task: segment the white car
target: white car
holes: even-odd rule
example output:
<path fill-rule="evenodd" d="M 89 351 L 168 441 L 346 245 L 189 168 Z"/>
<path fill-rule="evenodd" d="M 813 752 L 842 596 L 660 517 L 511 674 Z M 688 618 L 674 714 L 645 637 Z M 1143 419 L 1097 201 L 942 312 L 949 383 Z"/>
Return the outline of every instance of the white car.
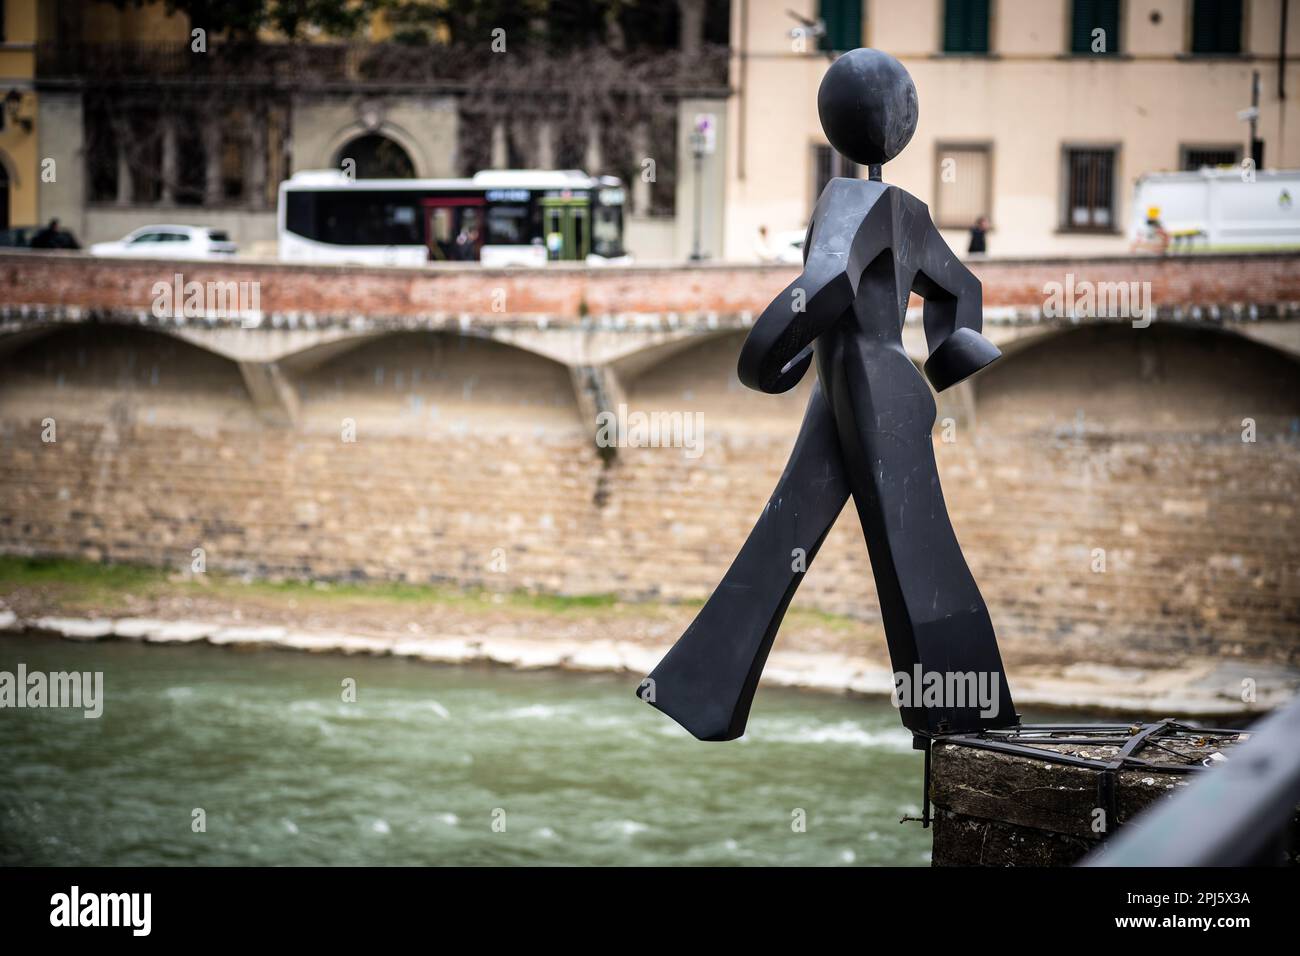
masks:
<path fill-rule="evenodd" d="M 151 225 L 134 230 L 121 240 L 91 244 L 89 253 L 96 256 L 200 260 L 229 257 L 236 253 L 237 247 L 225 231 L 203 227 L 179 225 Z"/>

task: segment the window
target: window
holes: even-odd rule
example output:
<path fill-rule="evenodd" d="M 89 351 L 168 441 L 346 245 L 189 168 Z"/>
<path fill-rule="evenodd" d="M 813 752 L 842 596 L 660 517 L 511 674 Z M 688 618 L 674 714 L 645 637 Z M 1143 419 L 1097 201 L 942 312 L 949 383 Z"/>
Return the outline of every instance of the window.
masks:
<path fill-rule="evenodd" d="M 851 178 L 859 178 L 859 166 L 841 155 L 830 146 L 819 145 L 814 147 L 814 204 L 821 195 L 830 179 L 838 177 Z"/>
<path fill-rule="evenodd" d="M 1112 231 L 1116 229 L 1114 196 L 1115 192 L 1116 150 L 1110 147 L 1066 148 L 1064 156 L 1065 194 L 1064 229 L 1083 231 Z"/>
<path fill-rule="evenodd" d="M 942 228 L 970 228 L 979 217 L 991 215 L 991 147 L 987 144 L 940 144 L 937 148 L 938 166 L 937 184 L 935 192 L 936 224 Z"/>
<path fill-rule="evenodd" d="M 574 248 L 577 252 L 577 257 L 585 259 L 589 251 L 589 240 L 586 232 L 587 210 L 580 207 L 571 210 L 575 244 Z"/>
<path fill-rule="evenodd" d="M 429 222 L 433 241 L 441 245 L 449 245 L 455 238 L 452 207 L 436 207 L 431 210 Z"/>
<path fill-rule="evenodd" d="M 286 228 L 299 236 L 321 242 L 344 245 L 420 245 L 424 243 L 424 226 L 419 197 L 413 194 L 370 190 L 351 192 L 325 190 L 318 192 L 296 191 L 287 193 L 286 212 Z"/>
<path fill-rule="evenodd" d="M 944 8 L 943 53 L 989 53 L 989 0 L 946 0 Z"/>
<path fill-rule="evenodd" d="M 182 242 L 188 241 L 189 236 L 185 234 L 163 231 L 149 231 L 137 235 L 129 240 L 130 244 L 148 244 Z"/>
<path fill-rule="evenodd" d="M 1242 18 L 1242 0 L 1194 0 L 1192 14 L 1191 49 L 1194 54 L 1215 55 L 1241 54 Z"/>
<path fill-rule="evenodd" d="M 1241 162 L 1241 147 L 1236 145 L 1216 146 L 1191 146 L 1185 145 L 1180 148 L 1180 168 L 1185 171 L 1196 171 L 1204 167 L 1235 166 Z"/>
<path fill-rule="evenodd" d="M 825 27 L 825 33 L 821 39 L 821 49 L 828 51 L 848 51 L 862 46 L 862 12 L 863 0 L 820 0 L 819 16 Z"/>
<path fill-rule="evenodd" d="M 1070 45 L 1071 53 L 1094 55 L 1117 54 L 1120 50 L 1120 0 L 1073 0 Z"/>
<path fill-rule="evenodd" d="M 593 252 L 597 255 L 610 258 L 623 255 L 622 242 L 622 207 L 620 199 L 620 205 L 611 205 L 601 204 L 593 208 L 593 222 L 592 226 Z"/>
<path fill-rule="evenodd" d="M 518 203 L 495 203 L 488 206 L 486 217 L 486 243 L 490 245 L 528 245 L 534 230 L 532 226 L 530 205 L 526 202 Z"/>

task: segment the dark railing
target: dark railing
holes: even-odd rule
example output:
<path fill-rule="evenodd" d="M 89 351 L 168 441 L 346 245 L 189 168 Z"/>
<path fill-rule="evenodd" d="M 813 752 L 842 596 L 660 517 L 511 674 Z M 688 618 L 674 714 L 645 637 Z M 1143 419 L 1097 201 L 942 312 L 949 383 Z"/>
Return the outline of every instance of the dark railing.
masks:
<path fill-rule="evenodd" d="M 542 54 L 524 51 L 494 56 L 477 47 L 383 43 L 209 43 L 206 52 L 194 52 L 188 43 L 131 44 L 42 42 L 37 47 L 37 73 L 39 80 L 219 82 L 308 84 L 323 83 L 438 85 L 535 85 L 539 78 L 579 85 L 595 81 L 627 89 L 717 89 L 726 87 L 729 50 L 724 46 L 705 46 L 696 55 L 670 50 L 617 53 L 604 46 Z"/>
<path fill-rule="evenodd" d="M 1190 786 L 1143 813 L 1080 864 L 1091 867 L 1154 867 L 1241 866 L 1285 863 L 1300 793 L 1300 698 L 1251 726 L 1249 739 L 1232 749 L 1226 762 L 1198 776 Z"/>

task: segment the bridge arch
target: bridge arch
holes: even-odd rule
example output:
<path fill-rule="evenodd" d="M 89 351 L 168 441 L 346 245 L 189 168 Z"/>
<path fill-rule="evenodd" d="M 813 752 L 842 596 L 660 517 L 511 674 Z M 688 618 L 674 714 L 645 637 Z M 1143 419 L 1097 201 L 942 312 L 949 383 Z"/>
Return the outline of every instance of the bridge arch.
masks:
<path fill-rule="evenodd" d="M 1300 395 L 1293 387 L 1300 363 L 1278 348 L 1215 326 L 1155 322 L 1145 329 L 1117 323 L 1101 323 L 1053 331 L 1003 343 L 1004 357 L 972 381 L 982 426 L 1003 430 L 1078 429 L 1080 425 L 1122 432 L 1226 430 L 1246 417 L 1281 425 L 1300 414 Z"/>
<path fill-rule="evenodd" d="M 706 336 L 698 336 L 663 347 L 649 357 L 654 360 L 629 381 L 627 388 L 629 404 L 640 410 L 703 412 L 706 421 L 724 420 L 731 424 L 742 425 L 747 421 L 770 423 L 773 417 L 788 418 L 796 429 L 815 378 L 815 371 L 811 371 L 797 387 L 781 395 L 761 395 L 743 386 L 736 373 L 736 361 L 747 332 L 743 330 L 729 330 Z"/>
<path fill-rule="evenodd" d="M 485 337 L 454 332 L 414 331 L 391 332 L 324 345 L 299 366 L 292 358 L 287 365 L 298 393 L 304 426 L 336 429 L 341 418 L 366 419 L 371 427 L 387 432 L 534 430 L 569 433 L 581 426 L 571 374 L 565 365 L 531 351 Z"/>
<path fill-rule="evenodd" d="M 86 323 L 68 326 L 39 328 L 40 334 L 7 336 L 6 348 L 0 352 L 0 405 L 8 418 L 32 416 L 124 422 L 143 420 L 162 425 L 253 424 L 254 412 L 237 362 L 163 331 L 110 323 Z"/>

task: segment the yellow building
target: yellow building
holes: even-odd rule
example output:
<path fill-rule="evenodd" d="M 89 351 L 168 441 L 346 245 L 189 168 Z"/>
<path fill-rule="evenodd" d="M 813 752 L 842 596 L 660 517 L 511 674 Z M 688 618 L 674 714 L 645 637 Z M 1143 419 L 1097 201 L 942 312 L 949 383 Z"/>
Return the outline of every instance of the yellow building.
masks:
<path fill-rule="evenodd" d="M 1285 18 L 1283 0 L 733 0 L 724 256 L 751 259 L 759 226 L 773 233 L 804 228 L 822 182 L 842 171 L 817 122 L 816 93 L 832 51 L 870 45 L 900 58 L 916 82 L 920 106 L 917 133 L 901 156 L 884 168 L 884 178 L 924 199 L 955 249 L 966 251 L 965 231 L 979 214 L 991 218 L 990 254 L 1106 253 L 1127 249 L 1134 183 L 1140 174 L 1240 161 L 1249 157 L 1249 125 L 1237 113 L 1251 105 L 1252 75 L 1259 72 L 1260 92 L 1257 138 L 1264 142 L 1263 168 L 1300 168 L 1300 99 L 1295 60 L 1300 48 L 1300 3 Z"/>
<path fill-rule="evenodd" d="M 35 90 L 36 60 L 36 44 L 40 35 L 39 22 L 42 17 L 38 0 L 0 0 L 0 229 L 36 224 L 38 183 L 41 173 L 37 126 L 37 94 Z"/>

